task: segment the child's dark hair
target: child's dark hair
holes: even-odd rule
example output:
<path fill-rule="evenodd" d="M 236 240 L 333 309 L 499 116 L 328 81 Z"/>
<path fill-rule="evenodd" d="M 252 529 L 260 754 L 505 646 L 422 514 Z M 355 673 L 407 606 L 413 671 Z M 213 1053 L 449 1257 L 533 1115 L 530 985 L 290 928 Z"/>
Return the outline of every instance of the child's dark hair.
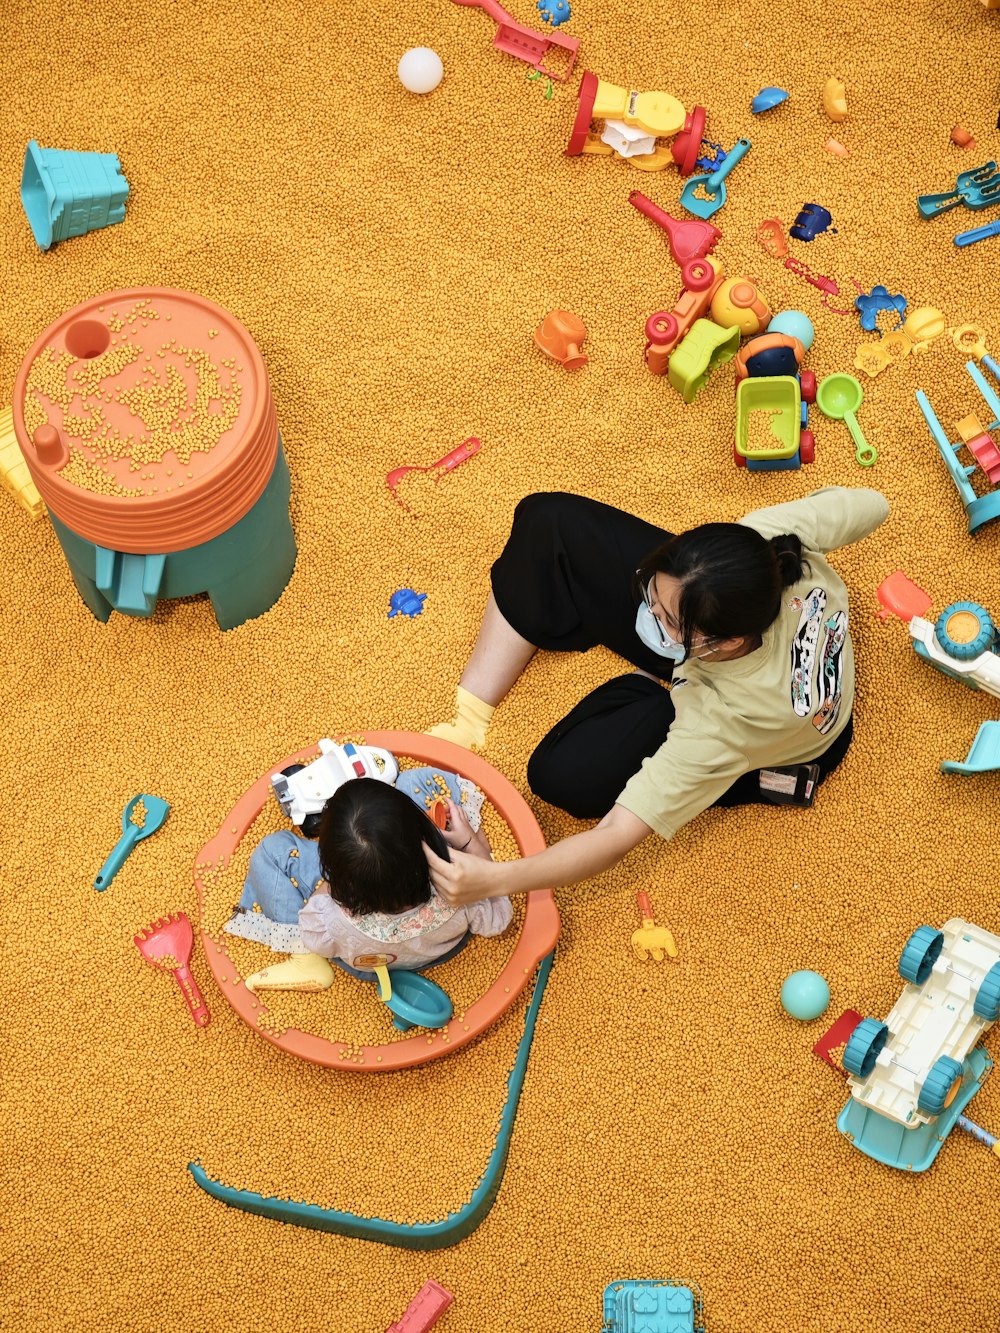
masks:
<path fill-rule="evenodd" d="M 322 871 L 335 901 L 355 916 L 376 912 L 395 914 L 428 902 L 431 895 L 429 869 L 421 846 L 425 843 L 444 860 L 450 859 L 447 843 L 430 818 L 404 793 L 375 778 L 358 778 L 341 785 L 325 804 L 319 831 L 318 848 Z"/>
<path fill-rule="evenodd" d="M 735 523 L 707 523 L 675 536 L 651 553 L 641 564 L 638 574 L 644 588 L 657 572 L 665 574 L 680 581 L 679 612 L 681 639 L 690 653 L 695 633 L 721 639 L 761 635 L 779 615 L 782 590 L 802 578 L 805 570 L 800 539 L 791 533 L 768 539 L 749 526 Z"/>

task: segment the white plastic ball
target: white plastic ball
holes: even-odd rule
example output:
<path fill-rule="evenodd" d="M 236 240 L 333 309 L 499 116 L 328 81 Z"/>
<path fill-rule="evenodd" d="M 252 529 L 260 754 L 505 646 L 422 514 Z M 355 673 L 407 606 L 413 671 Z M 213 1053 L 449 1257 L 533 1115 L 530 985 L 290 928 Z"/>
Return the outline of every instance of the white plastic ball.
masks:
<path fill-rule="evenodd" d="M 437 53 L 429 48 L 419 47 L 407 50 L 399 60 L 397 72 L 401 82 L 408 91 L 417 94 L 428 94 L 438 87 L 444 75 L 443 63 Z"/>

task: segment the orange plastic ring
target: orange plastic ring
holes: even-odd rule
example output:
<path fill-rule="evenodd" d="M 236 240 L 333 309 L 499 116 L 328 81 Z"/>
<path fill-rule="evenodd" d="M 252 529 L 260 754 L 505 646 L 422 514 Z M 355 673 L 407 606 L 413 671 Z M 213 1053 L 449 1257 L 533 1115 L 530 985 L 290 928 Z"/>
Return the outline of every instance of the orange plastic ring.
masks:
<path fill-rule="evenodd" d="M 530 980 L 539 962 L 554 948 L 560 929 L 559 915 L 551 890 L 528 893 L 521 933 L 504 968 L 485 993 L 466 1009 L 463 1021 L 433 1032 L 421 1029 L 417 1035 L 384 1044 L 356 1047 L 352 1040 L 327 1038 L 290 1028 L 275 1033 L 259 1025 L 259 1016 L 268 1011 L 263 996 L 247 990 L 225 943 L 226 936 L 210 934 L 204 927 L 206 889 L 201 873 L 217 865 L 226 866 L 240 842 L 271 796 L 270 774 L 294 763 L 308 763 L 316 756 L 314 751 L 296 753 L 274 764 L 240 797 L 213 838 L 202 847 L 195 861 L 194 878 L 198 894 L 202 942 L 208 964 L 225 999 L 246 1022 L 279 1049 L 319 1065 L 353 1071 L 382 1073 L 426 1063 L 456 1051 L 476 1039 L 513 1005 Z M 382 747 L 425 764 L 438 765 L 476 782 L 511 829 L 522 857 L 544 850 L 545 842 L 532 810 L 511 782 L 483 759 L 448 741 L 405 731 L 368 732 L 361 743 Z"/>

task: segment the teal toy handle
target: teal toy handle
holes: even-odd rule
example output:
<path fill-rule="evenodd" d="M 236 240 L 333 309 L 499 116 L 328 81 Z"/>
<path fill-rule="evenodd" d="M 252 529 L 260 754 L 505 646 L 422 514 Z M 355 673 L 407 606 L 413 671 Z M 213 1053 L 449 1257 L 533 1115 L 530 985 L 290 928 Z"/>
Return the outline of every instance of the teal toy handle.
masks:
<path fill-rule="evenodd" d="M 867 441 L 859 426 L 853 413 L 846 413 L 844 418 L 856 447 L 855 458 L 858 464 L 864 467 L 872 466 L 877 460 L 877 451 Z"/>
<path fill-rule="evenodd" d="M 141 831 L 138 827 L 132 827 L 122 835 L 106 860 L 94 881 L 94 888 L 98 891 L 104 891 L 109 885 L 127 858 L 136 843 Z"/>
<path fill-rule="evenodd" d="M 917 202 L 919 212 L 926 219 L 930 219 L 963 203 L 963 197 L 958 190 L 935 194 L 927 194 L 918 197 Z"/>
<path fill-rule="evenodd" d="M 751 143 L 748 139 L 742 138 L 727 153 L 724 161 L 721 166 L 708 177 L 704 184 L 705 191 L 711 194 L 716 193 L 724 180 L 751 148 Z"/>

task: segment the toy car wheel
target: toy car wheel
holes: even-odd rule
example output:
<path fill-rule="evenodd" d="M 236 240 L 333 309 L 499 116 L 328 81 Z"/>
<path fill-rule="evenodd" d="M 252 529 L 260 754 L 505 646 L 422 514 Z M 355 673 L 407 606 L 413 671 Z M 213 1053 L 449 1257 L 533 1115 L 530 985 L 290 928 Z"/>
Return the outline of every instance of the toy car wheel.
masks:
<path fill-rule="evenodd" d="M 926 924 L 916 929 L 903 948 L 898 966 L 899 975 L 906 981 L 921 986 L 928 979 L 934 966 L 942 951 L 944 940 L 943 932 Z"/>
<path fill-rule="evenodd" d="M 800 463 L 805 464 L 812 464 L 815 460 L 815 444 L 813 432 L 807 428 L 800 431 L 799 448 Z"/>
<path fill-rule="evenodd" d="M 658 311 L 649 316 L 646 322 L 645 329 L 646 338 L 654 348 L 660 345 L 672 343 L 676 341 L 679 331 L 676 318 L 670 311 Z"/>
<path fill-rule="evenodd" d="M 932 1066 L 920 1092 L 917 1104 L 919 1111 L 931 1116 L 939 1115 L 954 1099 L 958 1092 L 963 1077 L 963 1066 L 959 1061 L 947 1056 L 941 1056 Z"/>
<path fill-rule="evenodd" d="M 801 400 L 808 404 L 814 403 L 816 399 L 816 395 L 817 383 L 815 373 L 810 370 L 803 370 L 799 372 Z"/>
<path fill-rule="evenodd" d="M 734 445 L 734 450 L 733 448 L 735 466 L 739 467 L 746 467 L 746 457 L 739 452 L 738 448 Z"/>
<path fill-rule="evenodd" d="M 974 1013 L 979 1017 L 990 1023 L 1000 1020 L 1000 962 L 996 962 L 987 973 L 979 987 L 974 1003 Z"/>
<path fill-rule="evenodd" d="M 889 1032 L 885 1023 L 873 1018 L 866 1018 L 861 1021 L 851 1034 L 846 1045 L 843 1056 L 843 1065 L 849 1074 L 865 1080 L 874 1070 L 878 1056 L 888 1040 Z"/>
<path fill-rule="evenodd" d="M 684 287 L 689 291 L 700 292 L 708 290 L 716 279 L 716 271 L 707 259 L 693 259 L 686 262 L 681 269 L 681 274 Z"/>
<path fill-rule="evenodd" d="M 935 638 L 943 650 L 950 656 L 963 661 L 971 660 L 989 649 L 995 637 L 996 632 L 988 612 L 979 604 L 968 601 L 953 603 L 943 610 L 935 625 Z"/>

